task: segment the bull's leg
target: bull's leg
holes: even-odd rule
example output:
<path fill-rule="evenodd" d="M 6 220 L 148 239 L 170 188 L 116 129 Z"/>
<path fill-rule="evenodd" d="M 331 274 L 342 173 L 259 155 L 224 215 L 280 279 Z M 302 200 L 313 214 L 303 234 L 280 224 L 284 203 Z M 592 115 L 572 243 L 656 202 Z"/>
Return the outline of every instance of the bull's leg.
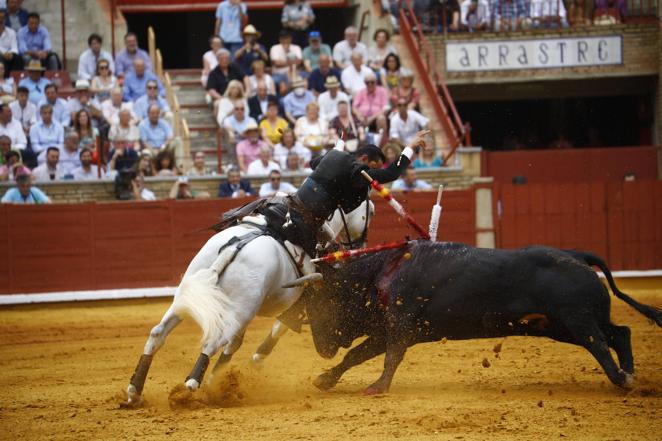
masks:
<path fill-rule="evenodd" d="M 277 319 L 276 319 L 269 334 L 266 338 L 258 348 L 252 357 L 252 362 L 259 363 L 265 359 L 272 351 L 275 346 L 278 342 L 281 337 L 287 332 L 287 326 L 285 325 Z"/>
<path fill-rule="evenodd" d="M 314 381 L 315 386 L 322 390 L 327 390 L 335 386 L 343 374 L 352 367 L 358 365 L 383 353 L 386 349 L 386 345 L 384 340 L 373 337 L 370 337 L 359 345 L 349 351 L 338 365 L 318 376 Z"/>
<path fill-rule="evenodd" d="M 580 332 L 570 329 L 577 339 L 577 343 L 585 347 L 598 361 L 608 377 L 615 385 L 622 387 L 630 387 L 632 380 L 632 375 L 625 372 L 616 364 L 610 352 L 606 337 L 597 325 L 591 318 L 585 317 L 581 317 L 577 323 L 582 323 Z"/>
<path fill-rule="evenodd" d="M 165 342 L 167 336 L 183 319 L 174 314 L 170 308 L 164 315 L 160 323 L 151 330 L 142 355 L 132 376 L 127 390 L 128 404 L 136 404 L 140 402 L 145 381 L 154 355 Z"/>
<path fill-rule="evenodd" d="M 389 343 L 386 348 L 386 354 L 384 362 L 384 369 L 379 379 L 367 388 L 364 393 L 367 395 L 374 395 L 388 392 L 394 375 L 396 370 L 403 358 L 407 348 L 407 344 L 403 342 L 397 342 L 393 343 Z"/>
<path fill-rule="evenodd" d="M 634 364 L 631 343 L 631 332 L 629 328 L 625 326 L 610 325 L 609 340 L 608 342 L 610 347 L 611 347 L 616 351 L 621 369 L 628 374 L 634 374 Z"/>

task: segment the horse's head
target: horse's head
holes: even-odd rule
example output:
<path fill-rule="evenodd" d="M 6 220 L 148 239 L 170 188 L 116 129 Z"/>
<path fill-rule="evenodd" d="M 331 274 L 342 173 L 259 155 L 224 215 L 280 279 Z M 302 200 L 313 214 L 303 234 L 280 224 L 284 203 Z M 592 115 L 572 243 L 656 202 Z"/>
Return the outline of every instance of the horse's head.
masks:
<path fill-rule="evenodd" d="M 334 235 L 341 244 L 347 248 L 351 249 L 355 249 L 364 247 L 367 241 L 368 228 L 375 211 L 374 205 L 370 200 L 366 200 L 359 205 L 356 209 L 346 214 L 340 208 L 336 210 L 331 220 L 327 223 Z"/>

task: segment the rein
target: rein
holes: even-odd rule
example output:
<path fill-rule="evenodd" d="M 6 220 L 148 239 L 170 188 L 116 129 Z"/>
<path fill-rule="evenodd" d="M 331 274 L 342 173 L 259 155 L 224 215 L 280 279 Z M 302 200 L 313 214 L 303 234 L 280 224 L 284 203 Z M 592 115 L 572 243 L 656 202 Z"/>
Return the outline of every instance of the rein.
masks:
<path fill-rule="evenodd" d="M 368 198 L 366 201 L 366 208 L 365 221 L 363 230 L 361 234 L 357 240 L 353 240 L 351 237 L 345 215 L 344 211 L 339 206 L 341 218 L 343 223 L 343 227 L 347 236 L 348 242 L 340 242 L 340 244 L 347 248 L 352 249 L 356 249 L 362 247 L 367 240 L 368 228 L 370 220 L 370 202 Z"/>

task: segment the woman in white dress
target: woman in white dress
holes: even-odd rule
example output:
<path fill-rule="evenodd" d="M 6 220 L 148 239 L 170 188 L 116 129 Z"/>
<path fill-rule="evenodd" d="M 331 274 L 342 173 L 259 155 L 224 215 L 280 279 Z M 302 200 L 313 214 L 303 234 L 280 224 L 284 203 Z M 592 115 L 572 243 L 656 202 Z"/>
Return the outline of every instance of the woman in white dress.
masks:
<path fill-rule="evenodd" d="M 202 59 L 203 67 L 201 75 L 201 83 L 204 89 L 207 85 L 208 75 L 218 64 L 216 53 L 223 45 L 221 38 L 217 35 L 214 35 L 209 38 L 209 42 L 211 49 L 204 54 Z"/>
<path fill-rule="evenodd" d="M 297 139 L 301 140 L 304 146 L 314 152 L 319 153 L 327 145 L 328 129 L 328 122 L 319 117 L 319 107 L 317 103 L 313 101 L 306 106 L 306 114 L 297 120 L 294 129 Z"/>
<path fill-rule="evenodd" d="M 267 93 L 274 96 L 276 93 L 275 83 L 273 79 L 266 71 L 266 66 L 263 60 L 259 59 L 254 61 L 251 65 L 253 71 L 253 75 L 247 76 L 244 77 L 244 85 L 246 92 L 246 94 L 249 98 L 257 94 L 257 86 L 261 81 L 264 82 L 267 88 Z"/>
<path fill-rule="evenodd" d="M 390 35 L 388 31 L 384 29 L 377 29 L 374 34 L 373 37 L 375 44 L 368 48 L 368 55 L 367 64 L 371 68 L 378 73 L 383 66 L 386 56 L 392 53 L 397 53 L 394 47 L 390 42 Z"/>
<path fill-rule="evenodd" d="M 217 114 L 217 121 L 219 126 L 223 127 L 223 120 L 233 112 L 236 101 L 243 101 L 245 109 L 248 109 L 248 104 L 244 88 L 241 82 L 237 80 L 231 80 L 229 83 L 223 96 L 219 102 Z"/>
<path fill-rule="evenodd" d="M 94 94 L 99 102 L 102 102 L 109 99 L 112 90 L 117 87 L 118 81 L 117 79 L 110 70 L 110 65 L 108 61 L 104 59 L 99 59 L 97 63 L 96 75 L 92 80 L 90 87 L 90 91 Z"/>

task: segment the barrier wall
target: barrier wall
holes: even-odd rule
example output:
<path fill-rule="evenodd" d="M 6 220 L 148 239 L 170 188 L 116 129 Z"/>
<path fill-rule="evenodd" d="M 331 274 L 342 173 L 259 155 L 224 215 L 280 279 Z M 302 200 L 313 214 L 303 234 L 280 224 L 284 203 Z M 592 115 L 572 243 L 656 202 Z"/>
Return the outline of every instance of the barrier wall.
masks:
<path fill-rule="evenodd" d="M 662 268 L 662 181 L 648 180 L 644 181 L 624 182 L 611 181 L 571 183 L 540 183 L 524 185 L 496 184 L 494 188 L 497 248 L 513 248 L 536 244 L 542 244 L 562 248 L 581 249 L 597 253 L 606 259 L 612 270 L 641 270 Z"/>
<path fill-rule="evenodd" d="M 176 285 L 190 260 L 213 232 L 199 230 L 215 223 L 220 213 L 249 201 L 220 199 L 204 201 L 174 201 L 127 203 L 91 203 L 71 205 L 52 205 L 30 206 L 0 205 L 0 284 L 0 294 L 169 286 Z M 474 193 L 472 189 L 445 192 L 444 209 L 440 229 L 440 238 L 474 244 Z M 370 231 L 369 240 L 371 244 L 398 239 L 413 232 L 399 221 L 393 210 L 381 200 L 375 200 L 377 214 Z M 431 208 L 437 193 L 416 193 L 398 198 L 421 224 L 427 227 Z"/>

